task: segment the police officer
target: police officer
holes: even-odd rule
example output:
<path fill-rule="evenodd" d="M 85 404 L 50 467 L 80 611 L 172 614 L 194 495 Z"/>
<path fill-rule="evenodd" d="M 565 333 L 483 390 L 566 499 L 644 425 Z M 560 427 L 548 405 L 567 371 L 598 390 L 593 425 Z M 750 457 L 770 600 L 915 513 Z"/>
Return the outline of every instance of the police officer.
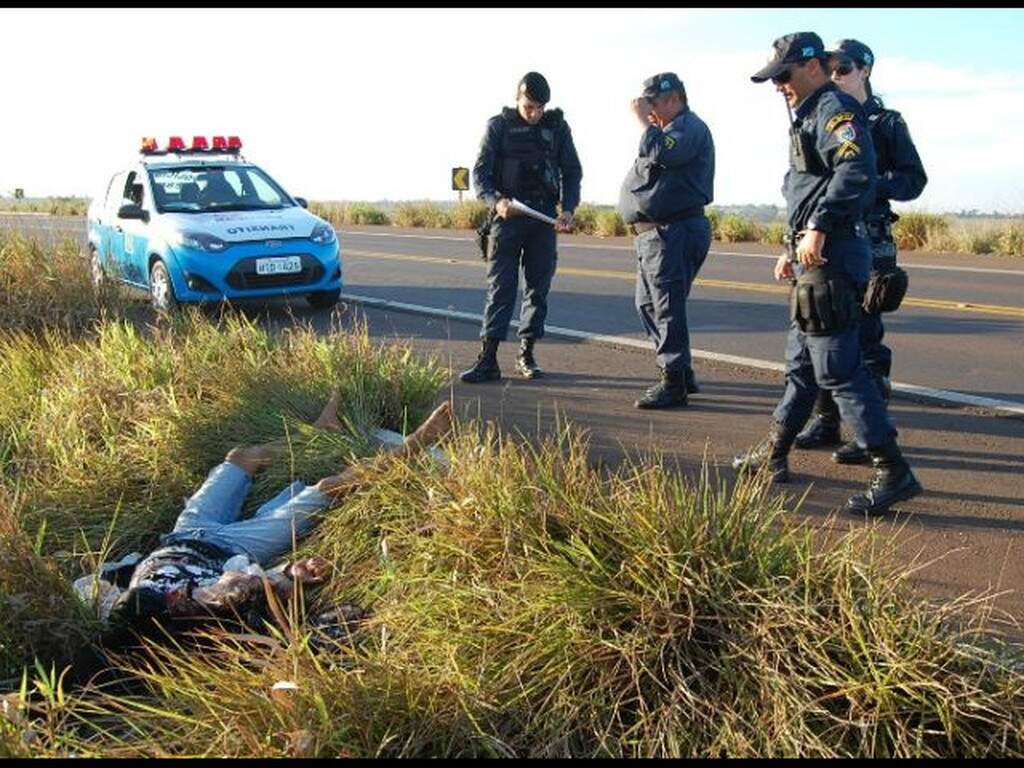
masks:
<path fill-rule="evenodd" d="M 863 219 L 874 198 L 877 174 L 874 149 L 861 105 L 830 81 L 824 47 L 817 34 L 802 31 L 776 39 L 768 63 L 751 78 L 755 83 L 771 80 L 796 112 L 790 130 L 790 166 L 782 186 L 788 209 L 789 253 L 781 256 L 774 269 L 776 279 L 796 279 L 791 293 L 791 322 L 786 349 L 786 390 L 774 413 L 775 422 L 766 440 L 732 461 L 734 468 L 756 470 L 767 463 L 776 482 L 789 480 L 787 456 L 797 435 L 809 417 L 819 388 L 830 390 L 845 421 L 852 427 L 858 444 L 865 448 L 877 472 L 868 490 L 847 500 L 847 511 L 863 514 L 882 514 L 893 504 L 919 494 L 923 490 L 900 452 L 880 393 L 861 358 L 859 332 L 861 295 L 868 281 L 871 257 Z"/>
<path fill-rule="evenodd" d="M 843 91 L 858 100 L 864 107 L 876 152 L 878 179 L 875 198 L 865 220 L 873 256 L 872 269 L 878 275 L 892 274 L 896 269 L 896 246 L 892 236 L 891 223 L 899 218 L 891 211 L 890 200 L 908 201 L 918 198 L 927 183 L 927 176 L 906 124 L 899 112 L 885 108 L 880 98 L 872 94 L 870 79 L 875 59 L 870 48 L 857 40 L 846 39 L 836 42 L 828 53 L 832 80 Z M 882 343 L 884 333 L 881 312 L 864 313 L 861 324 L 861 345 L 864 362 L 880 387 L 884 399 L 889 399 L 892 350 Z M 814 448 L 840 444 L 840 413 L 827 389 L 820 389 L 814 419 L 795 441 L 796 448 Z M 867 454 L 852 440 L 831 454 L 837 463 L 868 463 Z"/>
<path fill-rule="evenodd" d="M 706 124 L 689 108 L 685 87 L 675 73 L 665 72 L 645 80 L 641 97 L 632 100 L 632 109 L 643 129 L 638 154 L 620 189 L 619 210 L 635 237 L 634 242 L 638 258 L 635 303 L 648 338 L 653 343 L 660 372 L 659 381 L 634 403 L 637 408 L 653 409 L 687 405 L 688 393 L 698 392 L 692 365 L 685 304 L 694 280 L 706 258 L 711 242 L 711 226 L 704 214 L 704 206 L 712 201 L 715 157 L 712 135 Z"/>
<path fill-rule="evenodd" d="M 517 85 L 516 109 L 505 108 L 488 122 L 473 171 L 473 180 L 479 198 L 489 203 L 493 212 L 488 251 L 488 291 L 481 334 L 482 348 L 475 364 L 460 375 L 463 382 L 476 383 L 502 378 L 496 355 L 498 343 L 506 338 L 516 298 L 521 260 L 525 280 L 518 333 L 521 343 L 516 369 L 529 380 L 543 375 L 534 358 L 534 342 L 543 337 L 548 294 L 556 265 L 556 231 L 571 232 L 574 212 L 579 203 L 582 171 L 568 123 L 559 109 L 545 110 L 551 92 L 545 78 L 537 72 L 528 72 Z M 561 197 L 561 210 L 554 228 L 511 207 L 512 197 L 553 218 Z"/>

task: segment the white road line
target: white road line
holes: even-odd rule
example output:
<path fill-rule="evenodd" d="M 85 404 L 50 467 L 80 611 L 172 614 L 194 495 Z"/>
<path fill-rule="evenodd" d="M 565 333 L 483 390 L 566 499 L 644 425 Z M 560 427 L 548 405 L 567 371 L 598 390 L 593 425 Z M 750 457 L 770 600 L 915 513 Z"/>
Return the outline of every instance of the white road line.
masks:
<path fill-rule="evenodd" d="M 942 402 L 979 407 L 1017 416 L 1024 416 L 1024 404 L 1003 400 L 976 396 L 964 393 L 893 381 L 892 387 L 895 391 Z M 480 314 L 444 309 L 352 294 L 343 293 L 340 299 L 384 309 L 479 323 L 484 317 Z M 621 336 L 600 334 L 548 325 L 545 332 L 553 335 L 577 339 L 584 342 L 629 347 L 651 351 L 651 345 L 648 341 Z M 778 362 L 718 353 L 706 350 L 691 349 L 692 357 L 764 370 L 784 372 L 784 365 Z M 510 323 L 518 328 L 518 322 L 513 319 Z"/>
<path fill-rule="evenodd" d="M 941 271 L 999 274 L 1024 277 L 1024 270 L 1016 270 L 989 268 L 906 263 L 901 261 L 901 266 L 906 269 L 919 269 Z M 434 240 L 473 243 L 475 248 L 474 238 L 451 236 L 443 236 L 344 230 L 337 230 L 339 234 L 359 236 Z M 609 250 L 633 252 L 633 247 L 620 245 L 569 243 L 562 240 L 559 244 L 559 248 L 571 248 L 595 250 Z M 767 254 L 712 250 L 708 254 L 715 255 L 776 260 L 779 254 Z"/>

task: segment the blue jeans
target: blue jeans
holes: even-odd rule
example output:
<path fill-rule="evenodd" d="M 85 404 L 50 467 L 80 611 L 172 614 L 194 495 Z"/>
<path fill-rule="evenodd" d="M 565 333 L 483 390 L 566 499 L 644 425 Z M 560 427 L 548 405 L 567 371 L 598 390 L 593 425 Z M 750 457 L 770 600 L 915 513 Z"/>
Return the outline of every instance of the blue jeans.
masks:
<path fill-rule="evenodd" d="M 200 539 L 219 546 L 233 553 L 245 554 L 264 567 L 292 549 L 295 542 L 310 532 L 314 524 L 314 514 L 329 506 L 331 499 L 312 486 L 306 486 L 300 481 L 294 482 L 261 506 L 251 518 L 240 520 L 243 503 L 252 485 L 251 476 L 238 466 L 225 461 L 212 470 L 201 487 L 187 502 L 171 534 L 162 537 L 161 544 L 170 544 L 181 540 Z"/>
<path fill-rule="evenodd" d="M 556 233 L 551 225 L 525 216 L 506 219 L 496 218 L 492 226 L 487 277 L 489 284 L 481 333 L 482 338 L 506 339 L 518 291 L 519 271 L 521 261 L 525 283 L 520 314 L 519 337 L 540 340 L 544 334 L 544 325 L 548 309 L 547 298 L 556 268 Z"/>
<path fill-rule="evenodd" d="M 692 366 L 692 362 L 686 310 L 686 302 L 694 281 L 707 256 L 711 241 L 710 223 L 703 215 L 651 229 L 640 234 L 634 240 L 638 261 L 635 304 L 648 338 L 653 343 L 658 366 L 667 373 L 681 374 Z"/>

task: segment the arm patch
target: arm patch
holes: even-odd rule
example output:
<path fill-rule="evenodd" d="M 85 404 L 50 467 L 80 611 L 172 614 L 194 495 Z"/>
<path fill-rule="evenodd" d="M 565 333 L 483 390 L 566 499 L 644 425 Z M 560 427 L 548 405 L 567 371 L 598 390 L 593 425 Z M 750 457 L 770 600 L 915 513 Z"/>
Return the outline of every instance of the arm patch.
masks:
<path fill-rule="evenodd" d="M 847 112 L 840 112 L 828 120 L 825 127 L 825 132 L 831 132 L 842 123 L 853 121 L 855 117 L 853 113 Z"/>
<path fill-rule="evenodd" d="M 665 135 L 663 139 L 664 146 L 668 149 L 671 150 L 677 143 L 675 139 L 669 135 Z"/>

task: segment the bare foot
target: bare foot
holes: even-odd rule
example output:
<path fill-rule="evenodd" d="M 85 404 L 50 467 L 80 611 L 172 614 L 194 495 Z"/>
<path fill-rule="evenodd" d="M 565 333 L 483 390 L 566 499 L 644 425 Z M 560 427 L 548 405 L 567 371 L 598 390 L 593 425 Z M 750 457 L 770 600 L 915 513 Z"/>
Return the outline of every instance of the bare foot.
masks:
<path fill-rule="evenodd" d="M 428 445 L 438 440 L 451 430 L 452 424 L 451 403 L 446 401 L 437 407 L 412 435 L 406 441 L 420 445 Z"/>
<path fill-rule="evenodd" d="M 240 467 L 252 476 L 261 469 L 271 464 L 279 458 L 283 451 L 283 447 L 270 445 L 254 445 L 250 446 L 233 448 L 226 456 L 226 460 Z"/>
<path fill-rule="evenodd" d="M 319 416 L 312 426 L 319 429 L 333 431 L 342 431 L 343 427 L 337 415 L 337 409 L 339 397 L 338 391 L 334 390 Z"/>

